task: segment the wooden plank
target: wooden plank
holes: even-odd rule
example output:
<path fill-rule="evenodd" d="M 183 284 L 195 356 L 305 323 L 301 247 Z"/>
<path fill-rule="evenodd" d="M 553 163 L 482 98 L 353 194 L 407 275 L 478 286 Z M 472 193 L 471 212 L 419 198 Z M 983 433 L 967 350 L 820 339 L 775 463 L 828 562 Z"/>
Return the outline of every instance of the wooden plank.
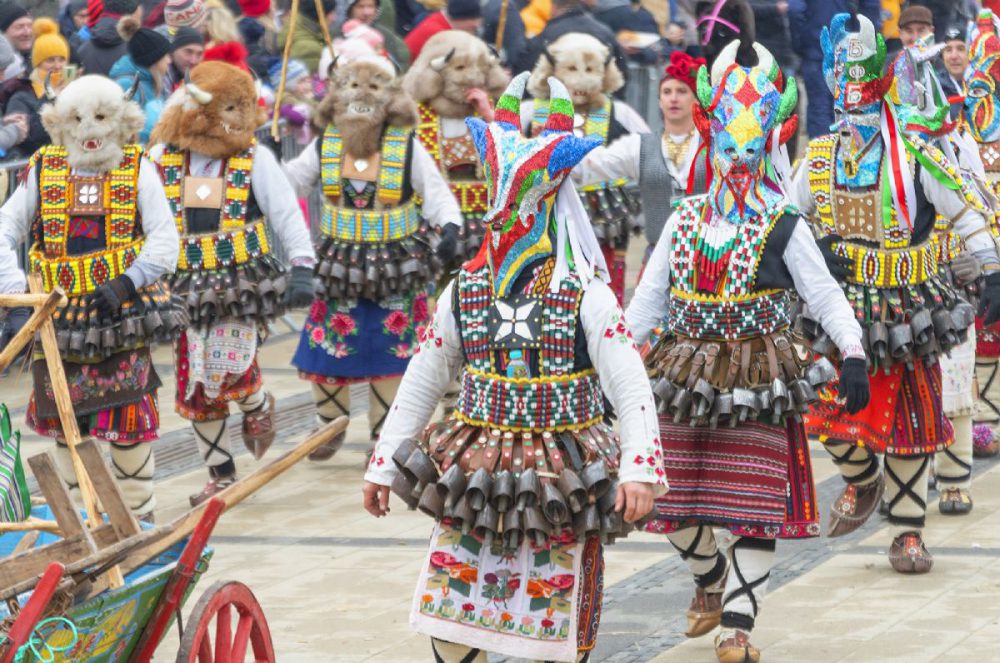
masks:
<path fill-rule="evenodd" d="M 32 548 L 35 544 L 40 536 L 41 532 L 37 530 L 33 530 L 26 533 L 18 542 L 10 555 L 15 556 Z"/>
<path fill-rule="evenodd" d="M 54 291 L 44 297 L 43 301 L 38 302 L 38 306 L 22 328 L 17 332 L 0 354 L 0 374 L 4 371 L 15 359 L 22 349 L 34 336 L 37 331 L 50 317 L 52 313 L 66 298 L 60 292 Z M 23 297 L 38 299 L 39 295 L 19 295 Z M 0 298 L 0 306 L 11 306 L 3 303 Z M 17 304 L 23 306 L 28 304 Z"/>
<path fill-rule="evenodd" d="M 56 288 L 50 293 L 35 294 L 33 293 L 0 293 L 0 307 L 10 308 L 15 307 L 32 307 L 45 305 L 50 299 L 54 298 L 57 307 L 65 306 L 68 302 L 68 299 L 60 288 Z"/>
<path fill-rule="evenodd" d="M 68 490 L 65 484 L 58 474 L 51 456 L 46 452 L 28 458 L 28 463 L 54 517 L 65 538 L 80 536 L 87 542 L 93 552 L 97 549 L 89 531 L 84 524 L 77 509 L 73 503 Z"/>
<path fill-rule="evenodd" d="M 61 535 L 62 531 L 57 522 L 35 518 L 28 518 L 28 520 L 17 522 L 0 523 L 0 534 L 15 532 L 36 532 L 43 531 Z"/>
<path fill-rule="evenodd" d="M 138 522 L 125 502 L 124 497 L 108 466 L 94 441 L 89 440 L 77 445 L 77 451 L 88 475 L 93 483 L 96 494 L 112 526 L 118 535 L 120 541 L 140 533 L 142 530 Z"/>

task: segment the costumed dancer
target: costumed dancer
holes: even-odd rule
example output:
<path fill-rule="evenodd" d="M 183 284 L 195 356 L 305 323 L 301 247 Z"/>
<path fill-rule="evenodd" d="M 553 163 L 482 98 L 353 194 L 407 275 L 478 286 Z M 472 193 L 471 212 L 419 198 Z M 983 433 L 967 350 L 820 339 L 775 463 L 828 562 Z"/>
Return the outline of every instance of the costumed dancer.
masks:
<path fill-rule="evenodd" d="M 236 481 L 236 469 L 226 428 L 230 402 L 235 402 L 243 414 L 241 433 L 245 445 L 259 460 L 274 440 L 274 395 L 264 390 L 257 354 L 268 332 L 267 324 L 283 314 L 286 306 L 305 306 L 312 301 L 314 290 L 312 273 L 315 257 L 307 226 L 296 198 L 273 153 L 256 142 L 255 131 L 265 120 L 253 78 L 244 70 L 222 61 L 205 61 L 191 70 L 188 80 L 172 95 L 152 135 L 151 157 L 159 167 L 180 239 L 180 259 L 171 284 L 174 294 L 183 298 L 192 322 L 175 346 L 177 386 L 175 406 L 179 415 L 191 421 L 199 449 L 211 477 L 202 491 L 190 497 L 191 505 L 200 504 Z M 275 255 L 270 242 L 276 239 L 291 265 L 290 275 Z"/>
<path fill-rule="evenodd" d="M 969 133 L 977 144 L 983 165 L 986 179 L 996 196 L 1000 196 L 1000 82 L 1000 25 L 991 11 L 983 9 L 978 16 L 969 33 L 969 65 L 965 73 L 965 101 L 960 123 L 961 129 Z M 977 437 L 986 438 L 975 449 L 991 449 L 986 455 L 995 455 L 1000 448 L 995 439 L 1000 420 L 1000 373 L 997 368 L 1000 357 L 1000 331 L 997 327 L 984 329 L 977 323 L 976 373 L 980 394 L 979 410 L 975 417 Z"/>
<path fill-rule="evenodd" d="M 609 145 L 631 133 L 648 134 L 651 130 L 638 113 L 625 103 L 612 98 L 612 94 L 625 84 L 609 46 L 589 34 L 571 33 L 562 36 L 544 49 L 531 74 L 527 89 L 534 98 L 532 104 L 525 104 L 521 111 L 525 126 L 530 125 L 533 136 L 545 126 L 550 107 L 547 80 L 551 75 L 558 79 L 570 90 L 575 112 L 573 130 L 579 136 L 599 138 L 602 145 Z M 622 178 L 581 186 L 579 193 L 592 223 L 606 261 L 611 271 L 611 287 L 621 305 L 624 297 L 625 281 L 625 257 L 630 233 L 638 228 L 637 218 L 641 210 L 640 201 L 634 189 L 635 182 Z"/>
<path fill-rule="evenodd" d="M 445 179 L 460 207 L 464 220 L 459 239 L 458 256 L 471 259 L 479 252 L 484 232 L 481 219 L 488 208 L 487 188 L 481 164 L 464 121 L 466 116 L 477 116 L 488 122 L 492 120 L 492 104 L 509 82 L 509 77 L 485 42 L 469 33 L 457 30 L 446 30 L 430 38 L 402 80 L 403 88 L 417 104 L 418 118 L 416 136 Z M 450 224 L 443 227 L 447 233 L 455 230 Z"/>
<path fill-rule="evenodd" d="M 173 341 L 188 322 L 181 304 L 170 296 L 161 279 L 176 268 L 179 238 L 155 166 L 142 156 L 142 147 L 129 142 L 144 125 L 143 115 L 137 104 L 114 82 L 101 76 L 85 76 L 67 85 L 41 112 L 41 120 L 53 142 L 32 155 L 20 186 L 0 210 L 0 255 L 0 285 L 5 293 L 24 291 L 25 281 L 13 253 L 25 240 L 31 241 L 27 270 L 41 275 L 46 292 L 60 286 L 71 299 L 53 315 L 56 336 L 81 433 L 110 442 L 113 469 L 129 507 L 140 517 L 151 522 L 156 502 L 153 487 L 154 458 L 151 441 L 158 437 L 159 415 L 156 390 L 161 384 L 150 355 L 151 343 Z M 32 367 L 34 386 L 27 413 L 28 425 L 41 435 L 57 438 L 56 467 L 61 477 L 74 489 L 77 481 L 63 434 L 44 358 L 38 352 Z M 23 324 L 30 312 L 24 309 L 17 314 Z"/>
<path fill-rule="evenodd" d="M 289 178 L 302 195 L 318 185 L 322 187 L 324 207 L 317 250 L 320 293 L 307 317 L 293 362 L 301 378 L 311 383 L 320 425 L 350 412 L 350 384 L 369 384 L 369 426 L 374 445 L 407 365 L 417 348 L 421 331 L 429 322 L 427 287 L 444 265 L 454 258 L 463 216 L 430 155 L 415 138 L 416 107 L 404 90 L 392 64 L 380 56 L 363 56 L 331 69 L 332 86 L 316 111 L 320 126 L 326 126 L 322 136 L 306 147 L 299 157 L 284 166 Z M 329 459 L 343 443 L 343 435 L 312 453 L 312 460 Z M 435 254 L 429 249 L 426 218 L 442 233 Z"/>
<path fill-rule="evenodd" d="M 704 146 L 694 124 L 692 107 L 695 101 L 696 70 L 707 63 L 701 58 L 694 58 L 680 50 L 671 53 L 671 63 L 665 67 L 659 86 L 659 101 L 664 127 L 662 134 L 644 133 L 630 133 L 607 145 L 603 145 L 589 153 L 573 172 L 574 181 L 585 186 L 623 179 L 638 183 L 641 204 L 645 220 L 644 233 L 649 244 L 647 258 L 659 238 L 667 218 L 671 215 L 673 203 L 686 195 L 701 194 L 707 190 L 706 160 L 694 159 Z"/>
<path fill-rule="evenodd" d="M 836 237 L 833 259 L 847 272 L 841 284 L 865 332 L 865 343 L 871 371 L 873 405 L 853 415 L 828 392 L 807 417 L 807 430 L 823 442 L 848 485 L 832 506 L 830 536 L 842 536 L 860 527 L 876 507 L 884 489 L 893 539 L 887 555 L 893 568 L 900 573 L 926 573 L 934 562 L 921 539 L 926 510 L 927 478 L 930 455 L 951 446 L 954 432 L 943 412 L 941 370 L 936 358 L 960 344 L 974 319 L 974 310 L 939 273 L 937 243 L 933 234 L 936 215 L 947 219 L 986 273 L 980 300 L 989 321 L 1000 318 L 1000 258 L 982 213 L 969 206 L 972 199 L 956 165 L 918 136 L 903 133 L 900 118 L 885 97 L 894 77 L 882 73 L 886 52 L 884 41 L 867 18 L 858 14 L 859 32 L 848 31 L 849 14 L 837 14 L 821 36 L 827 82 L 835 98 L 836 133 L 814 139 L 789 191 L 799 209 L 809 217 L 816 235 Z M 801 320 L 802 331 L 816 353 L 836 356 L 828 330 L 806 309 Z M 884 475 L 877 455 L 885 455 Z"/>
<path fill-rule="evenodd" d="M 573 136 L 573 105 L 563 84 L 551 77 L 551 114 L 538 138 L 524 138 L 518 109 L 529 74 L 518 75 L 498 102 L 493 123 L 468 119 L 490 188 L 490 209 L 485 216 L 487 234 L 482 251 L 443 292 L 418 353 L 409 365 L 365 477 L 364 505 L 376 517 L 387 514 L 390 490 L 437 520 L 412 605 L 410 623 L 418 632 L 431 636 L 435 661 L 485 663 L 488 652 L 540 660 L 586 661 L 594 644 L 601 606 L 602 568 L 601 545 L 624 535 L 666 487 L 658 448 L 654 403 L 641 361 L 614 295 L 606 284 L 606 266 L 590 224 L 567 174 L 600 139 Z M 424 430 L 446 386 L 461 371 L 462 392 L 453 418 Z M 621 443 L 605 421 L 605 396 L 619 417 Z"/>
<path fill-rule="evenodd" d="M 951 164 L 957 164 L 965 184 L 962 194 L 974 194 L 968 206 L 986 213 L 992 230 L 996 228 L 996 200 L 990 189 L 976 143 L 967 133 L 960 131 L 950 117 L 951 105 L 941 86 L 933 61 L 944 48 L 944 44 L 932 44 L 932 34 L 902 51 L 894 61 L 892 69 L 895 79 L 889 95 L 896 108 L 903 131 L 917 135 L 942 151 Z M 970 328 L 966 339 L 949 353 L 939 358 L 942 375 L 942 405 L 954 431 L 954 445 L 935 454 L 934 474 L 939 490 L 939 510 L 944 514 L 966 514 L 972 510 L 971 486 L 973 454 L 973 417 L 978 396 L 975 377 L 976 341 L 974 330 Z M 959 235 L 951 229 L 951 220 L 939 215 L 936 220 L 939 264 L 949 280 L 969 302 L 978 303 L 979 262 L 966 250 Z"/>
<path fill-rule="evenodd" d="M 832 364 L 825 357 L 815 361 L 798 353 L 791 332 L 793 292 L 809 304 L 844 356 L 840 385 L 848 412 L 860 411 L 868 401 L 868 384 L 860 328 L 836 280 L 830 275 L 811 232 L 784 195 L 776 177 L 773 151 L 798 125 L 793 113 L 798 92 L 793 79 L 783 85 L 779 67 L 765 47 L 755 43 L 757 65 L 747 68 L 736 62 L 738 40 L 720 52 L 712 67 L 698 69 L 695 121 L 710 151 L 712 174 L 707 195 L 685 198 L 668 220 L 626 314 L 640 345 L 663 319 L 667 330 L 646 358 L 660 410 L 660 437 L 670 491 L 656 502 L 656 517 L 646 529 L 666 534 L 694 574 L 696 589 L 687 616 L 689 638 L 704 635 L 722 623 L 715 641 L 716 656 L 723 662 L 759 661 L 760 651 L 749 642 L 766 591 L 777 539 L 818 536 L 817 502 L 802 416 L 823 386 L 838 377 Z M 724 527 L 737 537 L 726 557 L 718 548 L 712 527 Z"/>

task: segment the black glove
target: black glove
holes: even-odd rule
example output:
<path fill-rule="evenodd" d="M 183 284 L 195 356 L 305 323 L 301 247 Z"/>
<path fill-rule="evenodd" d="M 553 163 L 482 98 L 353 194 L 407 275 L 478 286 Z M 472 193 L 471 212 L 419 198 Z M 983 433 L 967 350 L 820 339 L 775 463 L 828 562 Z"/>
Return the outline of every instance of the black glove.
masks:
<path fill-rule="evenodd" d="M 439 260 L 444 264 L 448 264 L 455 258 L 457 250 L 457 244 L 459 229 L 455 224 L 448 223 L 443 226 L 441 234 L 441 238 L 436 250 L 436 254 Z"/>
<path fill-rule="evenodd" d="M 844 410 L 849 414 L 855 414 L 863 409 L 868 405 L 870 398 L 870 388 L 866 362 L 864 358 L 851 357 L 844 360 L 841 370 L 838 388 L 838 395 L 846 400 Z"/>
<path fill-rule="evenodd" d="M 110 318 L 117 314 L 123 305 L 136 297 L 136 288 L 132 280 L 127 276 L 123 274 L 98 287 L 90 297 L 89 309 L 97 311 L 102 318 Z"/>
<path fill-rule="evenodd" d="M 4 350 L 13 338 L 23 327 L 32 314 L 32 309 L 28 307 L 15 307 L 8 310 L 5 317 L 0 323 L 0 351 Z"/>
<path fill-rule="evenodd" d="M 315 285 L 313 279 L 313 268 L 302 266 L 293 266 L 291 272 L 288 286 L 284 294 L 284 302 L 286 306 L 294 308 L 308 306 L 313 302 L 315 295 Z"/>
<path fill-rule="evenodd" d="M 853 265 L 853 261 L 849 258 L 838 255 L 834 250 L 832 244 L 843 239 L 838 235 L 827 235 L 816 241 L 817 242 L 829 272 L 837 281 L 844 281 L 851 273 Z"/>
<path fill-rule="evenodd" d="M 981 274 L 981 267 L 978 260 L 968 251 L 961 251 L 950 263 L 955 284 L 959 286 L 965 286 L 972 283 L 978 279 Z"/>
<path fill-rule="evenodd" d="M 983 322 L 984 326 L 989 326 L 1000 320 L 1000 272 L 992 272 L 985 277 L 980 296 L 980 301 L 978 315 L 984 318 Z"/>

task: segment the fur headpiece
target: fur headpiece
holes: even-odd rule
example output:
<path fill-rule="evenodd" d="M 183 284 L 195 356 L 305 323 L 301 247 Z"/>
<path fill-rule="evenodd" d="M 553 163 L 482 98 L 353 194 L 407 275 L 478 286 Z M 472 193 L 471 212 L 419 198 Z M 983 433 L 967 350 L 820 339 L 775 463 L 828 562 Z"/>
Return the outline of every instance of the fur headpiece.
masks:
<path fill-rule="evenodd" d="M 534 98 L 545 99 L 549 96 L 548 78 L 553 76 L 561 81 L 570 92 L 573 105 L 582 110 L 591 110 L 602 105 L 606 96 L 620 89 L 624 84 L 623 76 L 614 60 L 613 53 L 608 46 L 589 34 L 579 33 L 567 33 L 546 47 L 536 63 L 526 87 Z"/>

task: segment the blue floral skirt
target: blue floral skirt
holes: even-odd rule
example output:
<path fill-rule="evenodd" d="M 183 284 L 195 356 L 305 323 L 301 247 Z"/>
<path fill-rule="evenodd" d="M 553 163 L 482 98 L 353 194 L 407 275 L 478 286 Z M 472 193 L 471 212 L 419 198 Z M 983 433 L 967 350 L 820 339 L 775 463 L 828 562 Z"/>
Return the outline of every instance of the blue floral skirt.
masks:
<path fill-rule="evenodd" d="M 301 379 L 323 384 L 343 384 L 402 375 L 415 351 L 429 319 L 427 293 L 421 291 L 406 295 L 391 297 L 381 301 L 366 299 L 332 301 L 320 299 L 315 301 L 306 320 L 297 350 L 291 362 L 298 368 Z"/>

